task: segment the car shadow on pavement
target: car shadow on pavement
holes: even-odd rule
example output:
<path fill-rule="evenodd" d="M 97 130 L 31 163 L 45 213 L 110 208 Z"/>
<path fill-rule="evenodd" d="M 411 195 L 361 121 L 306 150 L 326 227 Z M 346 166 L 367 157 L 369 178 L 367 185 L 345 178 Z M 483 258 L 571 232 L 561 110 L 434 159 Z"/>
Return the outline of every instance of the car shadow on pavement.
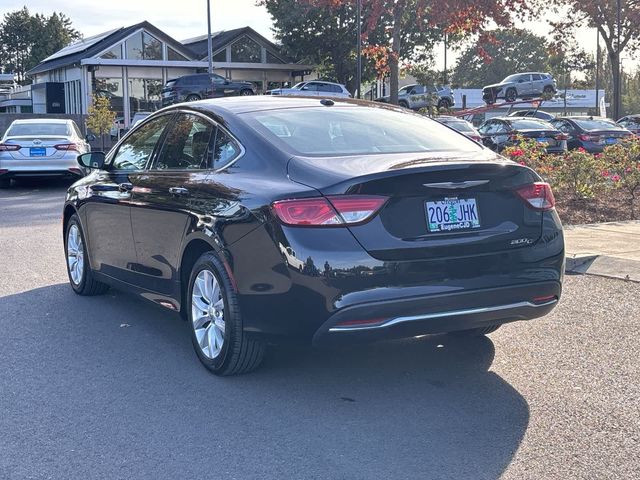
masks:
<path fill-rule="evenodd" d="M 216 470 L 218 478 L 373 479 L 498 479 L 512 459 L 526 431 L 530 412 L 524 398 L 498 375 L 489 370 L 494 359 L 494 346 L 489 338 L 463 339 L 442 335 L 385 343 L 328 349 L 282 347 L 270 350 L 262 367 L 251 375 L 217 378 L 199 364 L 191 346 L 186 325 L 173 313 L 115 290 L 100 297 L 79 297 L 65 284 L 58 284 L 0 298 L 0 350 L 4 359 L 0 372 L 0 411 L 5 412 L 0 422 L 0 451 L 7 453 L 0 462 L 0 472 L 18 478 L 43 474 L 72 478 L 188 478 Z"/>

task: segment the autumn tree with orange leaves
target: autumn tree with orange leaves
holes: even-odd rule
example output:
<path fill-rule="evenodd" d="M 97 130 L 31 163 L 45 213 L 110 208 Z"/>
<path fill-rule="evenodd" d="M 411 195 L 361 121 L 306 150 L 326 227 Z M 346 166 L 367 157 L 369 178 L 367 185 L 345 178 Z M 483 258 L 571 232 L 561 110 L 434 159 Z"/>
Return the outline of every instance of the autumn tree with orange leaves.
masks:
<path fill-rule="evenodd" d="M 399 65 L 402 58 L 403 46 L 422 32 L 439 32 L 457 36 L 480 32 L 492 22 L 499 26 L 511 26 L 512 15 L 524 15 L 528 13 L 529 2 L 525 0 L 369 0 L 363 2 L 363 35 L 366 45 L 363 51 L 367 56 L 374 59 L 380 72 L 388 72 L 390 79 L 391 103 L 397 104 L 398 99 Z M 315 5 L 339 8 L 347 4 L 354 4 L 356 0 L 303 0 Z M 367 34 L 375 30 L 384 31 L 383 37 L 371 42 Z"/>

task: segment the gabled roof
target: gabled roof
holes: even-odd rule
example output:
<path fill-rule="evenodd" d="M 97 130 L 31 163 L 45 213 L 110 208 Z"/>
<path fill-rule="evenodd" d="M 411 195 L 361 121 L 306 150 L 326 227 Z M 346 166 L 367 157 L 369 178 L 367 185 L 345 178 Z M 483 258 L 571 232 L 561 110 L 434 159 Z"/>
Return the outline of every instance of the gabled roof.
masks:
<path fill-rule="evenodd" d="M 70 45 L 60 50 L 47 58 L 27 73 L 31 75 L 73 64 L 83 59 L 94 56 L 123 40 L 140 29 L 144 29 L 162 41 L 166 42 L 169 46 L 187 58 L 191 60 L 195 59 L 193 52 L 165 33 L 148 22 L 145 21 L 128 27 L 123 27 L 81 40 Z"/>
<path fill-rule="evenodd" d="M 225 31 L 220 31 L 212 33 L 212 50 L 215 52 L 222 49 L 244 35 L 247 35 L 256 39 L 265 46 L 273 53 L 286 63 L 296 63 L 282 53 L 280 47 L 269 40 L 250 27 L 243 27 Z M 185 46 L 189 48 L 198 59 L 202 60 L 206 60 L 208 56 L 207 34 L 181 41 Z"/>

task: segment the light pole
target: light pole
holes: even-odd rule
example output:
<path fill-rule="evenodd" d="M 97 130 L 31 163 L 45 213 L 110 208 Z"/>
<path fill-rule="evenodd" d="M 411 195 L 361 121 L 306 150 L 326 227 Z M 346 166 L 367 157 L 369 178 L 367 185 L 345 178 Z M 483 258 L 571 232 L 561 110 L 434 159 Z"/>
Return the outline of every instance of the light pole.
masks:
<path fill-rule="evenodd" d="M 595 109 L 596 115 L 599 115 L 599 91 L 600 83 L 599 85 L 600 63 L 600 44 L 599 40 L 600 36 L 599 32 L 596 28 L 597 37 L 597 41 L 596 46 L 597 47 L 596 54 L 595 78 Z"/>
<path fill-rule="evenodd" d="M 362 29 L 361 20 L 361 0 L 357 0 L 356 6 L 357 24 L 357 61 L 356 84 L 356 95 L 359 100 L 361 97 L 361 88 L 362 72 L 361 49 L 361 33 Z"/>
<path fill-rule="evenodd" d="M 621 22 L 621 0 L 617 0 L 617 30 L 616 34 L 617 52 L 617 77 L 616 86 L 617 94 L 615 99 L 614 112 L 614 120 L 616 120 L 620 117 L 621 95 L 621 89 L 622 85 L 621 76 L 621 54 L 620 50 Z"/>
<path fill-rule="evenodd" d="M 213 73 L 212 50 L 211 22 L 210 5 L 210 0 L 207 0 L 207 13 L 208 33 L 207 37 L 208 41 L 207 43 L 208 47 L 208 73 L 211 74 Z"/>

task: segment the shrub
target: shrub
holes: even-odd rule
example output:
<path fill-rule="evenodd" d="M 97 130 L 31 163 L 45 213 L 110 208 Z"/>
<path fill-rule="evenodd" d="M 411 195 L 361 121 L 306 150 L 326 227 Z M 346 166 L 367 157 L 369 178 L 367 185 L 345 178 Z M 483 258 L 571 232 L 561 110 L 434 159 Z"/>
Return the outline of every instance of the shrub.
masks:
<path fill-rule="evenodd" d="M 608 180 L 612 187 L 622 189 L 627 193 L 630 204 L 633 212 L 635 201 L 640 193 L 640 138 L 634 136 L 617 144 L 609 146 L 604 149 L 603 153 L 597 156 L 601 163 L 602 167 L 601 175 Z"/>

